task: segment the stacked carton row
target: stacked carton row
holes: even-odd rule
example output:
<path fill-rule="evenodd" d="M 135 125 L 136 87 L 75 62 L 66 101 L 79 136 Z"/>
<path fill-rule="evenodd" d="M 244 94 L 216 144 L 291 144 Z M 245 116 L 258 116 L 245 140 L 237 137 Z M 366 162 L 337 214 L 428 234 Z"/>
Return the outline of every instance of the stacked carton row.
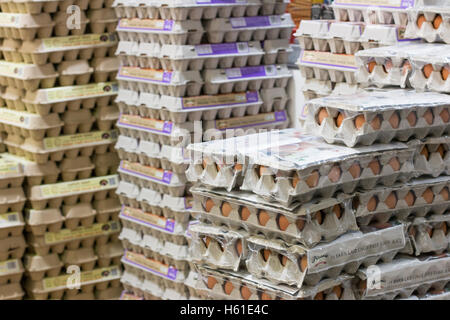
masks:
<path fill-rule="evenodd" d="M 119 89 L 115 78 L 119 65 L 115 53 L 118 41 L 114 31 L 117 19 L 109 1 L 11 1 L 1 2 L 0 27 L 2 60 L 0 64 L 0 78 L 1 86 L 0 131 L 5 134 L 4 143 L 9 153 L 3 158 L 20 163 L 25 179 L 24 189 L 27 199 L 24 211 L 27 251 L 23 261 L 25 273 L 24 288 L 29 299 L 118 299 L 122 290 L 120 282 L 121 271 L 120 260 L 123 250 L 119 240 L 120 224 L 118 217 L 121 205 L 114 191 L 118 185 L 117 168 L 119 161 L 114 149 L 118 133 L 113 129 L 120 113 L 113 101 Z"/>
<path fill-rule="evenodd" d="M 284 128 L 288 126 L 287 108 L 289 99 L 286 89 L 292 75 L 287 66 L 293 22 L 289 14 L 285 14 L 287 2 L 282 0 L 214 1 L 159 1 L 146 2 L 132 1 L 116 1 L 113 5 L 120 20 L 117 29 L 119 41 L 117 52 L 121 65 L 117 78 L 119 82 L 119 93 L 116 100 L 121 114 L 117 125 L 120 133 L 116 147 L 121 161 L 119 172 L 121 180 L 117 192 L 123 205 L 120 215 L 124 228 L 120 236 L 126 249 L 123 259 L 125 270 L 122 280 L 126 290 L 121 299 L 197 299 L 198 295 L 194 289 L 196 274 L 189 255 L 187 230 L 191 219 L 192 197 L 186 175 L 189 159 L 186 148 L 189 143 L 222 138 L 228 134 L 237 135 L 261 129 Z"/>

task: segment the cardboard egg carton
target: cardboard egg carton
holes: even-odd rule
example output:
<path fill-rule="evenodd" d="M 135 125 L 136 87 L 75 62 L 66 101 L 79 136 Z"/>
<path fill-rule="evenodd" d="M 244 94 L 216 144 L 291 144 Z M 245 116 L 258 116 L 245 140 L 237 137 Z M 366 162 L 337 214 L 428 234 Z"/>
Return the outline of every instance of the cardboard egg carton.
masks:
<path fill-rule="evenodd" d="M 353 201 L 353 206 L 359 225 L 365 226 L 372 222 L 385 223 L 394 217 L 401 220 L 411 218 L 424 218 L 433 214 L 440 215 L 444 214 L 448 210 L 449 202 L 449 179 L 445 176 L 428 179 L 419 179 L 406 183 L 399 184 L 386 188 L 377 188 L 357 193 Z"/>
<path fill-rule="evenodd" d="M 4 13 L 3 11 L 0 15 L 0 38 L 9 38 L 27 41 L 31 41 L 37 38 L 47 38 L 51 37 L 55 26 L 55 23 L 49 13 L 42 13 L 34 15 L 18 13 Z"/>
<path fill-rule="evenodd" d="M 351 208 L 351 198 L 340 195 L 337 199 L 316 199 L 310 203 L 302 204 L 296 203 L 288 207 L 276 206 L 253 194 L 246 192 L 225 192 L 217 190 L 211 191 L 204 188 L 196 187 L 190 190 L 194 196 L 193 214 L 197 215 L 203 220 L 211 222 L 215 225 L 225 225 L 234 230 L 244 229 L 252 234 L 263 234 L 268 239 L 282 239 L 290 243 L 300 243 L 307 247 L 312 247 L 321 242 L 328 242 L 349 231 L 358 231 L 355 218 Z"/>
<path fill-rule="evenodd" d="M 90 22 L 89 26 L 92 33 L 114 33 L 118 22 L 118 16 L 117 18 L 113 8 L 101 8 L 97 9 L 89 10 L 87 17 Z"/>
<path fill-rule="evenodd" d="M 33 161 L 39 164 L 45 164 L 49 161 L 61 162 L 65 157 L 71 159 L 79 157 L 90 157 L 94 154 L 105 154 L 109 151 L 113 152 L 114 148 L 114 144 L 117 139 L 117 131 L 113 130 L 111 131 L 97 131 L 86 133 L 72 135 L 68 135 L 51 138 L 47 138 L 42 141 L 36 141 L 29 139 L 24 140 L 16 136 L 9 136 L 5 142 L 10 153 L 17 156 L 26 158 L 28 160 Z"/>
<path fill-rule="evenodd" d="M 93 161 L 95 168 L 95 175 L 97 176 L 101 176 L 112 175 L 117 173 L 117 169 L 120 163 L 120 160 L 118 156 L 115 152 L 107 152 L 109 153 L 101 154 L 97 154 L 93 157 Z"/>
<path fill-rule="evenodd" d="M 94 115 L 96 120 L 96 124 L 97 128 L 102 131 L 106 131 L 114 129 L 115 124 L 119 118 L 120 115 L 119 110 L 116 104 L 113 104 L 109 106 L 104 106 L 96 108 Z"/>
<path fill-rule="evenodd" d="M 425 253 L 440 255 L 444 252 L 448 252 L 450 244 L 450 238 L 448 230 L 450 226 L 450 217 L 447 213 L 446 215 L 436 215 L 426 218 L 416 218 L 414 220 L 409 228 L 408 233 L 414 248 L 414 254 L 418 256 Z"/>
<path fill-rule="evenodd" d="M 324 280 L 314 287 L 304 287 L 300 289 L 284 285 L 277 285 L 264 279 L 259 279 L 246 272 L 217 271 L 206 267 L 199 267 L 199 277 L 196 283 L 196 289 L 202 298 L 218 300 L 356 300 L 350 284 L 352 277 L 347 275 L 343 275 L 335 279 L 328 279 Z"/>
<path fill-rule="evenodd" d="M 80 11 L 78 21 L 79 25 L 75 28 L 69 28 L 67 22 L 69 18 L 70 20 L 71 15 L 70 10 L 68 14 L 68 12 L 63 11 L 59 11 L 53 15 L 52 19 L 55 24 L 53 32 L 54 36 L 60 37 L 72 35 L 84 35 L 86 32 L 87 26 L 90 22 L 86 15 L 85 11 Z"/>
<path fill-rule="evenodd" d="M 74 86 L 60 87 L 48 89 L 43 89 L 32 92 L 27 92 L 22 98 L 26 110 L 33 113 L 37 113 L 41 115 L 46 115 L 50 113 L 64 113 L 66 110 L 75 111 L 82 109 L 92 109 L 96 106 L 100 108 L 110 105 L 118 92 L 118 84 L 115 82 L 108 82 L 106 83 L 98 83 L 79 86 Z M 15 100 L 13 100 L 15 106 L 18 107 Z"/>
<path fill-rule="evenodd" d="M 9 86 L 30 91 L 34 91 L 40 88 L 45 89 L 54 87 L 58 74 L 55 70 L 52 64 L 48 64 L 40 66 L 31 64 L 15 63 L 4 61 L 0 61 L 0 85 L 5 86 Z"/>
<path fill-rule="evenodd" d="M 8 154 L 0 153 L 0 189 L 17 188 L 21 187 L 24 180 L 24 170 L 20 163 L 12 159 L 8 158 Z"/>
<path fill-rule="evenodd" d="M 308 101 L 307 131 L 313 130 L 330 143 L 343 143 L 351 148 L 357 145 L 370 145 L 376 142 L 383 143 L 388 143 L 394 139 L 402 141 L 406 141 L 413 137 L 421 139 L 431 136 L 443 136 L 448 130 L 449 113 L 447 109 L 448 97 L 442 94 L 427 92 L 423 93 L 401 89 L 397 90 L 381 91 L 376 90 L 363 92 L 352 95 L 332 96 L 325 98 Z"/>
<path fill-rule="evenodd" d="M 59 83 L 61 86 L 84 85 L 88 84 L 90 82 L 91 76 L 94 70 L 89 64 L 87 60 L 76 60 L 72 61 L 64 61 L 59 64 L 57 68 L 59 75 Z"/>
<path fill-rule="evenodd" d="M 112 7 L 112 0 L 95 0 L 91 1 L 85 0 L 6 0 L 2 1 L 1 8 L 2 12 L 15 13 L 26 13 L 34 15 L 44 12 L 47 13 L 54 13 L 58 11 L 66 11 L 70 5 L 74 5 L 79 6 L 81 10 L 94 9 L 99 9 L 103 7 Z"/>
<path fill-rule="evenodd" d="M 413 7 L 415 3 L 409 2 L 401 2 L 393 0 L 384 1 L 383 3 L 375 4 L 370 0 L 361 0 L 356 3 L 351 0 L 339 0 L 334 2 L 332 6 L 335 18 L 339 21 L 345 21 L 358 22 L 362 21 L 368 24 L 393 24 L 406 27 L 408 19 L 407 9 Z"/>
<path fill-rule="evenodd" d="M 194 20 L 237 17 L 278 14 L 283 14 L 286 10 L 288 2 L 283 0 L 248 0 L 237 3 L 224 3 L 226 2 L 217 3 L 209 0 L 200 2 L 191 0 L 187 1 L 181 1 L 177 0 L 173 1 L 168 0 L 160 1 L 154 1 L 151 3 L 142 3 L 135 1 L 120 0 L 114 2 L 113 6 L 118 17 L 123 18 L 157 19 L 190 20 Z"/>
<path fill-rule="evenodd" d="M 32 255 L 28 254 L 24 256 L 25 275 L 33 281 L 37 281 L 41 280 L 45 278 L 49 278 L 58 276 L 62 270 L 63 264 L 57 254 L 42 255 Z"/>
<path fill-rule="evenodd" d="M 120 260 L 123 254 L 123 247 L 121 241 L 113 242 L 101 245 L 97 245 L 95 249 L 96 253 L 98 257 L 97 264 L 101 268 L 113 265 L 120 265 Z"/>
<path fill-rule="evenodd" d="M 22 285 L 18 283 L 14 283 L 12 284 L 8 284 L 1 286 L 0 287 L 0 300 L 22 300 L 25 293 L 24 292 L 21 286 Z"/>
<path fill-rule="evenodd" d="M 417 36 L 424 39 L 428 42 L 440 42 L 442 41 L 450 44 L 449 28 L 448 24 L 450 19 L 450 5 L 445 1 L 435 1 L 430 5 L 417 4 L 415 8 L 408 11 L 408 23 L 406 33 Z"/>
<path fill-rule="evenodd" d="M 1 190 L 0 197 L 0 211 L 2 214 L 12 212 L 21 212 L 25 206 L 26 198 L 23 190 L 20 186 L 20 188 L 10 188 Z"/>
<path fill-rule="evenodd" d="M 122 294 L 123 290 L 123 288 L 121 287 L 111 287 L 104 290 L 97 290 L 95 293 L 95 300 L 119 300 Z"/>
<path fill-rule="evenodd" d="M 100 82 L 113 81 L 115 80 L 120 63 L 119 59 L 116 57 L 105 57 L 101 58 L 96 58 L 91 61 L 92 68 L 94 66 L 94 82 Z"/>
<path fill-rule="evenodd" d="M 6 239 L 9 237 L 17 237 L 22 235 L 24 229 L 25 223 L 22 214 L 19 212 L 11 212 L 5 213 L 0 214 L 0 239 Z"/>
<path fill-rule="evenodd" d="M 108 198 L 103 200 L 97 200 L 93 202 L 93 207 L 97 213 L 96 217 L 96 221 L 101 222 L 99 223 L 104 223 L 111 220 L 117 221 L 121 208 L 120 202 L 118 198 Z"/>
<path fill-rule="evenodd" d="M 400 257 L 391 262 L 376 265 L 377 269 L 370 268 L 361 270 L 357 273 L 361 280 L 355 287 L 355 291 L 360 299 L 366 299 L 377 300 L 409 297 L 415 292 L 419 295 L 423 295 L 431 289 L 439 291 L 446 287 L 450 279 L 449 270 L 448 266 L 450 262 L 450 258 L 447 253 L 440 256 L 423 256 L 419 258 L 407 257 Z"/>
<path fill-rule="evenodd" d="M 417 149 L 416 150 L 414 161 L 414 165 L 418 173 L 424 175 L 429 175 L 434 177 L 438 177 L 442 174 L 447 174 L 449 166 L 449 158 L 447 157 L 447 153 L 450 143 L 449 137 L 445 136 L 444 137 L 432 138 L 428 138 L 422 141 L 412 141 L 407 144 Z"/>
<path fill-rule="evenodd" d="M 406 246 L 405 231 L 405 225 L 401 225 L 367 233 L 357 232 L 347 234 L 328 244 L 324 244 L 308 250 L 297 245 L 289 245 L 279 240 L 268 240 L 258 236 L 253 236 L 247 239 L 249 253 L 246 263 L 247 271 L 258 278 L 264 278 L 277 283 L 281 283 L 301 288 L 303 285 L 314 286 L 326 278 L 335 278 L 344 273 L 355 274 L 362 265 L 367 266 L 373 265 L 378 261 L 391 261 Z M 372 246 L 374 242 L 379 244 L 376 246 Z"/>
<path fill-rule="evenodd" d="M 24 255 L 27 244 L 22 234 L 21 236 L 10 237 L 0 240 L 0 261 L 4 261 L 14 259 L 21 259 Z"/>
<path fill-rule="evenodd" d="M 14 259 L 12 260 L 8 260 L 0 262 L 0 286 L 2 286 L 13 283 L 20 283 L 22 277 L 25 270 L 22 264 L 22 261 L 18 259 Z"/>
<path fill-rule="evenodd" d="M 53 253 L 61 254 L 66 250 L 75 250 L 81 248 L 86 248 L 93 247 L 95 244 L 99 246 L 107 244 L 107 243 L 117 241 L 121 227 L 119 221 L 113 221 L 105 223 L 98 223 L 86 228 L 84 227 L 79 227 L 74 230 L 62 229 L 58 232 L 47 232 L 42 236 L 36 236 L 30 233 L 26 236 L 32 253 L 43 256 Z"/>
<path fill-rule="evenodd" d="M 221 269 L 238 271 L 241 263 L 247 254 L 247 245 L 245 241 L 248 234 L 242 231 L 241 232 L 204 224 L 197 224 L 189 227 L 189 232 L 192 236 L 189 245 L 189 250 L 190 256 L 194 263 L 201 264 L 205 264 L 215 269 Z"/>
<path fill-rule="evenodd" d="M 63 252 L 61 256 L 61 260 L 63 264 L 65 269 L 69 268 L 69 266 L 79 266 L 81 271 L 91 271 L 96 267 L 98 257 L 97 257 L 93 248 L 80 248 L 72 250 L 68 249 Z"/>
<path fill-rule="evenodd" d="M 68 275 L 64 274 L 53 277 L 47 278 L 37 281 L 33 281 L 29 279 L 26 281 L 25 288 L 31 299 L 42 300 L 52 299 L 53 300 L 58 300 L 70 298 L 73 298 L 81 293 L 86 294 L 93 293 L 95 289 L 100 291 L 105 290 L 110 287 L 120 287 L 120 277 L 122 272 L 120 266 L 111 266 L 113 267 L 100 268 L 90 271 L 82 271 L 80 274 L 80 279 L 81 291 L 71 288 L 70 274 Z"/>

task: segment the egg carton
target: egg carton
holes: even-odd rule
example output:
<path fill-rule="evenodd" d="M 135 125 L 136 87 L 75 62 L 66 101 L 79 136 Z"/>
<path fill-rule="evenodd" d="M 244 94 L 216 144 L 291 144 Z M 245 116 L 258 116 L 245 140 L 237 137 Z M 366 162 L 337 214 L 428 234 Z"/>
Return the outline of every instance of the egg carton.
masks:
<path fill-rule="evenodd" d="M 94 154 L 103 154 L 108 152 L 108 150 L 112 152 L 114 144 L 117 138 L 117 131 L 114 130 L 110 131 L 97 131 L 81 134 L 69 135 L 52 138 L 47 138 L 42 141 L 36 141 L 29 139 L 24 140 L 16 136 L 9 136 L 5 143 L 10 153 L 20 157 L 24 157 L 28 160 L 33 161 L 39 164 L 44 164 L 50 161 L 54 161 L 58 162 L 66 158 L 72 159 L 81 156 L 86 157 L 90 157 Z"/>
<path fill-rule="evenodd" d="M 413 7 L 415 3 L 409 2 L 401 2 L 393 0 L 386 1 L 385 3 L 379 4 L 375 4 L 370 0 L 359 1 L 356 5 L 352 0 L 338 0 L 333 3 L 332 7 L 336 20 L 341 21 L 345 21 L 358 22 L 363 21 L 367 24 L 393 24 L 401 26 L 406 26 L 408 21 L 407 9 Z"/>
<path fill-rule="evenodd" d="M 120 261 L 124 251 L 122 243 L 119 241 L 109 243 L 105 244 L 96 246 L 95 251 L 98 257 L 97 263 L 99 267 L 106 267 L 112 265 L 120 265 Z"/>
<path fill-rule="evenodd" d="M 15 95 L 10 98 L 14 98 L 7 103 L 9 108 L 20 110 L 26 110 L 32 113 L 37 113 L 44 116 L 50 113 L 63 113 L 68 110 L 75 111 L 82 109 L 92 109 L 96 106 L 100 108 L 105 107 L 111 104 L 118 92 L 118 84 L 115 82 L 108 82 L 106 83 L 98 83 L 79 86 L 74 86 L 60 87 L 48 89 L 42 89 L 32 92 L 28 91 L 23 97 Z"/>
<path fill-rule="evenodd" d="M 21 280 L 24 272 L 24 268 L 20 259 L 14 259 L 12 260 L 8 260 L 0 262 L 0 286 L 3 286 L 7 284 L 16 283 L 20 283 Z"/>
<path fill-rule="evenodd" d="M 0 153 L 0 189 L 17 188 L 21 187 L 24 180 L 24 170 L 22 166 L 18 162 L 8 158 L 6 154 Z"/>
<path fill-rule="evenodd" d="M 17 283 L 12 283 L 14 284 L 8 284 L 1 286 L 0 287 L 0 300 L 22 300 L 25 293 L 22 289 L 21 284 Z"/>
<path fill-rule="evenodd" d="M 73 297 L 79 294 L 79 290 L 71 288 L 70 274 L 68 275 L 64 274 L 54 277 L 48 278 L 38 281 L 27 280 L 25 287 L 30 298 L 38 300 L 45 300 L 49 299 L 56 300 L 60 300 L 64 297 L 65 298 Z M 106 289 L 109 287 L 120 287 L 120 277 L 122 273 L 120 266 L 114 266 L 106 268 L 100 268 L 90 271 L 82 271 L 80 274 L 80 280 L 81 292 L 85 294 L 95 291 L 94 289 L 101 291 Z"/>
<path fill-rule="evenodd" d="M 447 211 L 449 204 L 449 181 L 448 177 L 444 176 L 438 178 L 414 180 L 408 183 L 397 184 L 388 188 L 378 188 L 357 193 L 353 201 L 353 208 L 358 219 L 358 224 L 364 226 L 374 222 L 382 223 L 386 223 L 393 217 L 404 220 L 410 217 L 421 218 L 425 218 L 432 214 L 442 215 Z"/>
<path fill-rule="evenodd" d="M 5 13 L 3 11 L 0 15 L 0 38 L 9 38 L 27 41 L 31 41 L 37 38 L 48 38 L 52 36 L 55 23 L 49 13 L 43 13 L 34 15 L 17 13 Z"/>
<path fill-rule="evenodd" d="M 425 253 L 434 254 L 438 255 L 449 251 L 450 241 L 448 230 L 450 226 L 450 216 L 446 214 L 447 215 L 434 215 L 428 218 L 415 218 L 408 231 L 409 236 L 412 242 L 414 249 L 414 254 L 418 256 Z"/>
<path fill-rule="evenodd" d="M 133 291 L 135 290 L 133 290 L 127 291 L 129 290 L 124 290 L 121 295 L 119 299 L 117 300 L 125 300 L 123 301 L 131 300 L 135 300 L 139 301 L 140 300 L 144 300 L 144 297 L 136 295 Z"/>
<path fill-rule="evenodd" d="M 95 300 L 115 300 L 113 301 L 119 300 L 122 294 L 123 290 L 123 288 L 121 287 L 112 287 L 101 291 L 97 290 L 95 293 Z"/>
<path fill-rule="evenodd" d="M 375 299 L 392 298 L 397 296 L 410 297 L 415 291 L 420 295 L 425 293 L 431 288 L 437 290 L 441 290 L 446 286 L 450 279 L 449 268 L 450 258 L 447 253 L 442 255 L 433 257 L 425 256 L 419 258 L 405 257 L 401 257 L 391 262 L 379 264 L 374 268 L 362 269 L 357 273 L 361 280 L 357 286 L 356 292 L 361 299 Z"/>
<path fill-rule="evenodd" d="M 121 208 L 120 202 L 118 198 L 109 198 L 102 200 L 97 200 L 93 202 L 93 208 L 97 213 L 96 217 L 96 221 L 100 223 L 104 223 L 111 220 L 117 221 Z"/>
<path fill-rule="evenodd" d="M 59 64 L 57 68 L 59 75 L 58 81 L 61 86 L 86 85 L 90 82 L 92 73 L 95 71 L 89 64 L 87 60 L 76 60 L 74 61 L 64 61 Z"/>
<path fill-rule="evenodd" d="M 411 62 L 413 71 L 409 80 L 413 88 L 421 91 L 426 89 L 439 92 L 450 93 L 450 82 L 449 78 L 450 70 L 450 57 L 448 53 L 450 48 L 450 45 L 428 45 L 424 51 L 419 51 L 410 53 L 409 59 Z"/>
<path fill-rule="evenodd" d="M 416 152 L 414 158 L 414 165 L 419 175 L 428 175 L 436 178 L 442 174 L 447 174 L 449 165 L 448 164 L 448 159 L 447 154 L 450 143 L 449 137 L 445 136 L 444 137 L 432 138 L 428 138 L 422 141 L 417 140 L 408 142 L 408 145 L 416 149 Z"/>
<path fill-rule="evenodd" d="M 113 8 L 102 8 L 98 9 L 93 9 L 88 12 L 87 17 L 90 22 L 89 26 L 92 33 L 96 34 L 101 33 L 114 33 L 118 22 L 118 16 L 117 18 Z"/>
<path fill-rule="evenodd" d="M 303 90 L 303 94 L 305 98 L 305 101 L 314 100 L 312 99 L 321 98 L 335 94 L 340 95 L 345 94 L 343 95 L 355 94 L 358 92 L 363 90 L 360 85 L 356 84 L 349 84 L 345 82 L 333 82 L 330 80 L 323 80 L 312 78 L 308 79 L 305 79 Z M 302 119 L 307 117 L 306 111 L 303 111 L 300 116 Z"/>
<path fill-rule="evenodd" d="M 87 228 L 79 227 L 75 230 L 63 229 L 58 232 L 47 232 L 42 236 L 36 236 L 31 233 L 27 234 L 27 240 L 30 245 L 30 252 L 42 256 L 52 253 L 62 254 L 66 250 L 73 250 L 81 248 L 86 248 L 104 245 L 110 242 L 117 242 L 121 226 L 118 221 L 112 221 L 107 223 L 99 223 Z"/>
<path fill-rule="evenodd" d="M 86 15 L 85 11 L 81 11 L 78 13 L 77 24 L 76 28 L 72 27 L 67 23 L 71 18 L 71 12 L 59 11 L 52 16 L 52 20 L 53 20 L 55 24 L 53 32 L 53 36 L 59 37 L 73 35 L 82 35 L 86 34 L 87 26 L 90 22 Z"/>
<path fill-rule="evenodd" d="M 81 248 L 72 250 L 69 249 L 64 251 L 60 257 L 66 271 L 70 266 L 75 266 L 79 267 L 81 271 L 92 271 L 96 266 L 98 258 L 95 253 L 94 248 Z"/>
<path fill-rule="evenodd" d="M 91 61 L 92 68 L 94 66 L 94 82 L 98 82 L 115 81 L 116 76 L 119 69 L 120 63 L 119 59 L 116 57 L 104 57 L 102 58 L 96 58 Z"/>
<path fill-rule="evenodd" d="M 448 102 L 447 96 L 442 94 L 429 92 L 423 93 L 398 89 L 399 90 L 380 91 L 376 90 L 363 92 L 353 95 L 331 96 L 327 98 L 313 100 L 308 102 L 308 123 L 307 130 L 313 130 L 318 133 L 329 143 L 343 143 L 350 147 L 360 144 L 369 146 L 375 142 L 388 143 L 394 139 L 402 141 L 406 141 L 413 137 L 421 139 L 431 136 L 443 136 L 448 130 L 449 113 L 446 106 Z"/>
<path fill-rule="evenodd" d="M 343 195 L 339 196 L 335 199 L 316 199 L 312 202 L 304 204 L 296 203 L 288 207 L 276 206 L 251 193 L 239 191 L 224 192 L 217 190 L 212 190 L 196 187 L 191 189 L 194 196 L 193 214 L 198 215 L 202 219 L 219 226 L 224 225 L 234 230 L 244 229 L 251 234 L 262 234 L 269 239 L 282 239 L 290 243 L 300 243 L 307 247 L 313 247 L 321 242 L 328 242 L 334 240 L 341 235 L 349 231 L 354 231 L 358 230 L 355 218 L 351 208 L 351 198 Z"/>
<path fill-rule="evenodd" d="M 113 105 L 98 107 L 95 109 L 94 116 L 96 120 L 96 127 L 100 129 L 98 130 L 104 131 L 113 130 L 116 123 L 119 118 L 120 115 L 119 110 L 116 104 L 111 104 Z"/>
<path fill-rule="evenodd" d="M 30 91 L 34 91 L 40 88 L 46 89 L 47 88 L 51 88 L 55 86 L 56 80 L 58 78 L 58 74 L 55 70 L 52 64 L 38 66 L 31 64 L 13 63 L 5 61 L 0 61 L 0 85 L 5 86 L 9 86 Z"/>
<path fill-rule="evenodd" d="M 112 175 L 117 173 L 117 169 L 120 163 L 120 160 L 116 152 L 109 152 L 108 153 L 102 154 L 97 154 L 93 157 L 93 161 L 95 168 L 95 176 L 101 176 Z"/>
<path fill-rule="evenodd" d="M 428 42 L 444 42 L 450 44 L 450 38 L 448 34 L 449 32 L 450 8 L 449 4 L 444 1 L 438 1 L 429 6 L 418 6 L 408 12 L 408 23 L 406 33 L 417 36 L 424 39 Z"/>
<path fill-rule="evenodd" d="M 17 237 L 22 235 L 24 229 L 25 223 L 21 212 L 11 212 L 7 213 L 0 214 L 0 239 L 5 239 L 9 237 Z"/>
<path fill-rule="evenodd" d="M 2 6 L 1 8 L 2 12 L 15 13 L 26 13 L 35 15 L 43 12 L 48 13 L 54 13 L 58 11 L 66 11 L 69 6 L 74 5 L 78 6 L 82 10 L 93 9 L 97 9 L 102 8 L 103 4 L 107 7 L 111 7 L 113 0 L 96 0 L 92 1 L 84 0 L 6 0 L 2 2 Z"/>
<path fill-rule="evenodd" d="M 410 296 L 410 297 L 398 299 L 401 300 L 448 300 L 450 297 L 450 293 L 449 284 L 442 289 L 440 290 L 434 290 L 436 289 L 432 288 L 424 294 L 420 296 L 416 295 L 415 295 Z"/>
<path fill-rule="evenodd" d="M 15 259 L 21 259 L 24 255 L 27 244 L 24 239 L 23 235 L 14 237 L 10 237 L 0 240 L 0 261 L 3 261 Z"/>
<path fill-rule="evenodd" d="M 33 255 L 29 254 L 25 255 L 24 259 L 25 275 L 33 281 L 39 281 L 45 278 L 50 278 L 58 276 L 62 272 L 63 264 L 57 254 L 53 253 L 48 255 Z"/>
<path fill-rule="evenodd" d="M 21 212 L 25 206 L 26 198 L 23 190 L 20 186 L 20 188 L 10 188 L 1 190 L 0 199 L 0 212 L 3 214 L 13 212 Z"/>
<path fill-rule="evenodd" d="M 238 271 L 243 260 L 247 255 L 246 232 L 241 232 L 204 224 L 197 224 L 189 227 L 189 232 L 192 236 L 189 245 L 189 251 L 190 257 L 194 263 L 207 265 L 214 269 L 221 269 Z"/>

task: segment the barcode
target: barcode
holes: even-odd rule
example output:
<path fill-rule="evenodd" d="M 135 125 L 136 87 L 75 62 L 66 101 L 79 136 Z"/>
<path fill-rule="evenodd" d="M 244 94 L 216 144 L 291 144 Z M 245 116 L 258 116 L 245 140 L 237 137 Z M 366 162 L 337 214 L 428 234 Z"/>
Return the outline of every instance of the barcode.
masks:
<path fill-rule="evenodd" d="M 117 276 L 118 274 L 118 270 L 116 269 L 112 269 L 111 272 L 112 277 L 113 276 Z"/>
<path fill-rule="evenodd" d="M 274 66 L 266 66 L 266 75 L 274 75 L 276 74 L 276 70 Z"/>
<path fill-rule="evenodd" d="M 196 49 L 197 55 L 206 55 L 211 54 L 213 53 L 211 45 L 198 45 L 200 46 L 196 46 Z"/>
<path fill-rule="evenodd" d="M 7 263 L 7 268 L 8 270 L 12 270 L 17 268 L 17 263 L 16 261 L 12 261 Z"/>
<path fill-rule="evenodd" d="M 111 229 L 114 231 L 119 229 L 119 227 L 117 223 L 118 222 L 112 222 L 111 225 Z"/>
<path fill-rule="evenodd" d="M 226 70 L 226 74 L 228 79 L 235 78 L 240 78 L 242 75 L 241 70 L 238 68 L 234 68 L 232 69 L 228 69 Z"/>
<path fill-rule="evenodd" d="M 110 178 L 109 181 L 109 185 L 115 185 L 116 183 L 116 179 L 114 178 Z"/>
<path fill-rule="evenodd" d="M 248 52 L 248 47 L 247 43 L 239 43 L 237 44 L 238 48 L 238 52 L 240 53 L 244 52 Z"/>
<path fill-rule="evenodd" d="M 8 221 L 11 222 L 17 222 L 18 220 L 18 216 L 15 214 L 10 215 L 8 217 Z"/>

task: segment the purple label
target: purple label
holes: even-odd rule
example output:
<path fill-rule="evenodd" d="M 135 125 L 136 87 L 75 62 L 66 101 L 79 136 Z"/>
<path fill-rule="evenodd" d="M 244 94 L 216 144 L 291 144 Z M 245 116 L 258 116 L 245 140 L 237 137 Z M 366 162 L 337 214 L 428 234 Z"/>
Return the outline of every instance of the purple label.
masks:
<path fill-rule="evenodd" d="M 164 171 L 163 177 L 162 181 L 168 184 L 170 184 L 172 177 L 173 173 L 172 175 L 172 172 Z"/>
<path fill-rule="evenodd" d="M 199 4 L 232 4 L 237 2 L 237 0 L 197 0 L 196 3 Z M 240 1 L 238 2 L 242 2 L 244 1 Z"/>
<path fill-rule="evenodd" d="M 173 29 L 174 21 L 172 20 L 166 20 L 165 19 L 164 24 L 163 30 L 168 31 L 172 30 Z"/>
<path fill-rule="evenodd" d="M 166 184 L 170 184 L 173 174 L 172 172 L 164 170 L 163 173 L 162 178 L 157 177 L 159 176 L 149 175 L 138 171 L 126 169 L 124 166 L 124 161 L 122 161 L 120 165 L 120 170 L 139 176 L 151 179 L 157 181 L 162 182 Z M 156 169 L 152 167 L 146 167 L 154 169 L 159 172 L 163 170 L 162 169 Z M 152 174 L 156 174 L 154 173 L 152 172 Z"/>
<path fill-rule="evenodd" d="M 248 103 L 257 102 L 259 101 L 258 92 L 256 91 L 251 91 L 253 92 L 248 92 L 246 93 L 247 101 Z"/>
<path fill-rule="evenodd" d="M 169 134 L 172 132 L 173 127 L 173 123 L 169 122 L 165 121 L 167 122 L 164 122 L 164 124 L 162 132 Z"/>
<path fill-rule="evenodd" d="M 225 43 L 221 44 L 213 44 L 199 45 L 195 46 L 195 50 L 196 50 L 198 56 L 220 55 L 225 54 L 234 54 L 245 51 L 248 51 L 248 47 L 247 43 Z"/>
<path fill-rule="evenodd" d="M 120 214 L 121 219 L 126 219 L 136 221 L 142 223 L 151 227 L 155 229 L 163 230 L 169 232 L 169 233 L 173 233 L 175 229 L 175 221 L 171 219 L 166 219 L 166 224 L 164 228 L 158 225 L 156 225 L 147 221 L 139 219 L 135 217 L 127 215 L 125 212 L 126 206 L 123 205 Z"/>
<path fill-rule="evenodd" d="M 247 28 L 260 27 L 267 27 L 273 25 L 277 25 L 281 24 L 281 19 L 277 16 L 257 16 L 253 17 L 233 18 L 229 19 L 233 29 Z"/>
<path fill-rule="evenodd" d="M 244 95 L 243 93 L 237 93 L 227 94 L 232 97 L 228 102 L 224 102 L 220 99 L 222 95 L 214 96 L 206 96 L 187 98 L 182 98 L 182 109 L 196 109 L 216 107 L 223 106 L 230 106 L 251 103 L 255 103 L 259 102 L 258 92 L 252 91 L 245 93 L 245 102 L 239 97 Z M 234 99 L 238 95 L 239 99 Z M 215 99 L 216 96 L 219 99 Z"/>
<path fill-rule="evenodd" d="M 124 260 L 133 265 L 135 265 L 150 272 L 167 278 L 171 280 L 176 280 L 177 273 L 177 269 L 172 266 L 168 266 L 167 274 L 155 270 L 136 262 L 132 261 L 127 258 L 126 257 L 128 251 L 125 251 L 125 255 Z M 159 264 L 160 262 L 159 261 L 152 259 L 150 260 L 157 261 Z"/>
<path fill-rule="evenodd" d="M 171 83 L 172 77 L 172 72 L 164 72 L 162 82 L 167 83 Z"/>
<path fill-rule="evenodd" d="M 275 112 L 275 117 L 276 121 L 278 121 L 283 122 L 287 120 L 287 117 L 285 111 L 278 111 L 280 112 Z"/>
<path fill-rule="evenodd" d="M 334 4 L 337 5 L 349 6 L 362 7 L 372 7 L 385 8 L 404 9 L 410 8 L 414 7 L 415 1 L 416 0 L 402 0 L 400 6 L 379 5 L 369 4 L 358 4 L 348 3 L 348 0 L 336 0 Z"/>
<path fill-rule="evenodd" d="M 167 277 L 172 280 L 176 280 L 177 274 L 177 269 L 173 268 L 175 267 L 170 266 L 168 270 Z"/>
<path fill-rule="evenodd" d="M 225 71 L 228 79 L 252 78 L 257 77 L 263 77 L 267 75 L 266 70 L 266 66 L 249 66 L 251 67 L 236 68 L 228 69 Z"/>

